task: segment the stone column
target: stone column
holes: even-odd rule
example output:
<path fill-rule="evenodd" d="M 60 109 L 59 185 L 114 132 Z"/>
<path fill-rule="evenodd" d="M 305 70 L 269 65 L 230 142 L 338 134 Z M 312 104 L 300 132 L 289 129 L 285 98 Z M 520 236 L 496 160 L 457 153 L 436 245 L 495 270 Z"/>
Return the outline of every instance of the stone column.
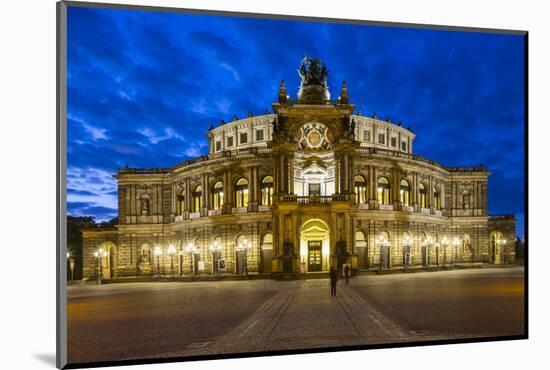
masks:
<path fill-rule="evenodd" d="M 340 193 L 341 181 L 341 175 L 340 166 L 341 166 L 339 158 L 339 153 L 335 152 L 334 154 L 335 158 L 335 193 L 339 194 Z"/>
<path fill-rule="evenodd" d="M 440 182 L 440 200 L 441 210 L 442 212 L 445 210 L 446 204 L 445 198 L 446 194 L 445 189 L 445 184 L 442 180 L 442 182 Z"/>
<path fill-rule="evenodd" d="M 203 179 L 202 181 L 203 183 L 203 189 L 202 193 L 203 197 L 203 205 L 204 213 L 205 217 L 208 213 L 209 208 L 210 210 L 210 195 L 209 178 L 209 174 L 207 173 L 202 175 Z"/>
<path fill-rule="evenodd" d="M 192 211 L 191 210 L 192 192 L 191 186 L 191 182 L 190 178 L 186 178 L 188 179 L 185 179 L 185 204 L 186 214 L 187 214 Z"/>
<path fill-rule="evenodd" d="M 260 166 L 256 166 L 254 170 L 256 171 L 254 171 L 255 177 L 254 175 L 255 183 L 255 200 L 257 204 L 260 204 L 261 200 L 260 181 Z"/>
<path fill-rule="evenodd" d="M 370 182 L 371 194 L 371 204 L 369 204 L 370 209 L 377 209 L 378 207 L 378 200 L 377 183 L 378 171 L 377 167 L 373 166 L 371 166 L 371 170 L 372 174 Z"/>
<path fill-rule="evenodd" d="M 288 173 L 287 183 L 288 187 L 288 194 L 294 194 L 294 155 L 293 153 L 289 153 L 287 157 L 288 165 L 287 163 Z"/>
<path fill-rule="evenodd" d="M 413 175 L 413 187 L 412 191 L 413 199 L 413 205 L 415 209 L 415 211 L 419 211 L 419 189 L 418 182 L 419 184 L 418 177 L 418 173 L 415 172 Z"/>
<path fill-rule="evenodd" d="M 428 209 L 429 207 L 432 211 L 434 208 L 434 180 L 432 176 L 430 176 L 428 180 Z"/>
<path fill-rule="evenodd" d="M 400 210 L 402 205 L 401 203 L 399 190 L 400 188 L 400 182 L 399 169 L 395 168 L 392 168 L 392 185 L 391 189 L 392 193 L 392 202 L 395 210 Z"/>
<path fill-rule="evenodd" d="M 350 183 L 349 174 L 349 158 L 347 153 L 343 153 L 342 157 L 343 163 L 344 172 L 343 181 L 343 193 L 348 193 L 350 192 L 350 188 L 349 183 Z"/>
<path fill-rule="evenodd" d="M 288 194 L 288 162 L 285 154 L 280 154 L 280 159 L 279 157 L 280 165 L 280 189 L 282 194 Z"/>
<path fill-rule="evenodd" d="M 232 185 L 232 179 L 230 170 L 225 170 L 224 173 L 224 205 L 225 213 L 227 214 L 231 213 L 232 209 L 233 202 Z"/>

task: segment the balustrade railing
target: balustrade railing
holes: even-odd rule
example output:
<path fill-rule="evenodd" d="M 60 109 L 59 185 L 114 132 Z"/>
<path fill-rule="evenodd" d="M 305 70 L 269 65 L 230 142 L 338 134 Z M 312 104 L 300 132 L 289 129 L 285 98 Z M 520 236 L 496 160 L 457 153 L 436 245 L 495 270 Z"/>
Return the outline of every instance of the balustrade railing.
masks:
<path fill-rule="evenodd" d="M 120 168 L 118 171 L 119 174 L 164 174 L 169 172 L 169 169 L 165 168 Z"/>
<path fill-rule="evenodd" d="M 309 196 L 299 196 L 298 195 L 297 200 L 299 204 L 328 204 L 332 202 L 332 196 L 323 196 L 311 195 Z"/>
<path fill-rule="evenodd" d="M 279 202 L 296 202 L 300 204 L 328 204 L 334 201 L 350 201 L 350 195 L 348 194 L 316 195 L 300 196 L 293 194 L 282 194 L 278 196 Z"/>

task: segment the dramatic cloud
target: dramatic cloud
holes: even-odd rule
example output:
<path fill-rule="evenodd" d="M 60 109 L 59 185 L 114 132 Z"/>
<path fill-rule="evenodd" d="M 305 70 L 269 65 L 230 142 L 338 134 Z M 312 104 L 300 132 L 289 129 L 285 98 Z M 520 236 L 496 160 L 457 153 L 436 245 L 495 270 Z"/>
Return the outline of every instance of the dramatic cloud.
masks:
<path fill-rule="evenodd" d="M 116 215 L 116 182 L 111 176 L 119 167 L 168 167 L 190 158 L 207 153 L 206 131 L 221 120 L 230 121 L 235 114 L 243 118 L 249 110 L 260 115 L 275 100 L 280 79 L 285 79 L 289 93 L 295 97 L 299 83 L 296 67 L 305 53 L 322 58 L 329 68 L 329 87 L 333 97 L 337 98 L 342 80 L 347 82 L 351 101 L 366 115 L 374 114 L 411 127 L 417 135 L 413 151 L 447 165 L 486 165 L 492 173 L 489 185 L 489 209 L 491 213 L 515 213 L 518 217 L 518 233 L 523 235 L 524 193 L 524 42 L 520 36 L 290 21 L 81 8 L 70 7 L 68 14 L 68 114 L 69 214 L 91 214 L 101 220 Z"/>

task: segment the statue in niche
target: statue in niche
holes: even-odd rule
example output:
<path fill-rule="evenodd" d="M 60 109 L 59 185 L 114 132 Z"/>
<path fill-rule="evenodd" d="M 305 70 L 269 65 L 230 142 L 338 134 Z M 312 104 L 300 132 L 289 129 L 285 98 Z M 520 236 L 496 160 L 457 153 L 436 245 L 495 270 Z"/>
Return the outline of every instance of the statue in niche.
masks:
<path fill-rule="evenodd" d="M 349 135 L 350 137 L 354 137 L 355 133 L 355 129 L 356 123 L 354 119 L 351 119 L 350 124 L 349 131 Z"/>
<path fill-rule="evenodd" d="M 150 248 L 146 247 L 142 247 L 139 259 L 139 266 L 138 264 L 140 274 L 149 274 L 152 272 L 151 259 L 151 253 Z"/>
<path fill-rule="evenodd" d="M 150 252 L 148 248 L 142 248 L 140 258 L 140 263 L 150 262 Z"/>
<path fill-rule="evenodd" d="M 335 251 L 336 249 L 336 255 L 339 256 L 349 256 L 349 254 L 347 251 L 347 245 L 346 241 L 345 241 L 340 238 L 341 239 L 336 242 Z"/>
<path fill-rule="evenodd" d="M 143 197 L 141 200 L 141 214 L 146 216 L 150 214 L 150 205 L 149 200 L 147 197 Z"/>
<path fill-rule="evenodd" d="M 293 243 L 289 241 L 285 241 L 283 244 L 283 252 L 284 256 L 290 257 L 288 256 L 293 256 L 294 252 L 294 250 Z"/>

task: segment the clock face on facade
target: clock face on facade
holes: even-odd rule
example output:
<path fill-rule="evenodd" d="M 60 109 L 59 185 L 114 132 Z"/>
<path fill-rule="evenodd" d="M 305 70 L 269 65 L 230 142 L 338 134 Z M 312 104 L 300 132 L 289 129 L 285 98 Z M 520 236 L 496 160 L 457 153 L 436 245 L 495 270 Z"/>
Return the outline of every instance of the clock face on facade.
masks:
<path fill-rule="evenodd" d="M 304 150 L 317 151 L 325 150 L 329 149 L 331 145 L 328 137 L 331 136 L 328 128 L 324 125 L 320 123 L 307 123 L 302 126 L 298 131 L 295 136 L 298 140 L 297 139 L 300 149 Z"/>
<path fill-rule="evenodd" d="M 315 129 L 310 131 L 307 137 L 307 142 L 310 147 L 317 147 L 321 144 L 322 136 L 320 132 Z"/>

